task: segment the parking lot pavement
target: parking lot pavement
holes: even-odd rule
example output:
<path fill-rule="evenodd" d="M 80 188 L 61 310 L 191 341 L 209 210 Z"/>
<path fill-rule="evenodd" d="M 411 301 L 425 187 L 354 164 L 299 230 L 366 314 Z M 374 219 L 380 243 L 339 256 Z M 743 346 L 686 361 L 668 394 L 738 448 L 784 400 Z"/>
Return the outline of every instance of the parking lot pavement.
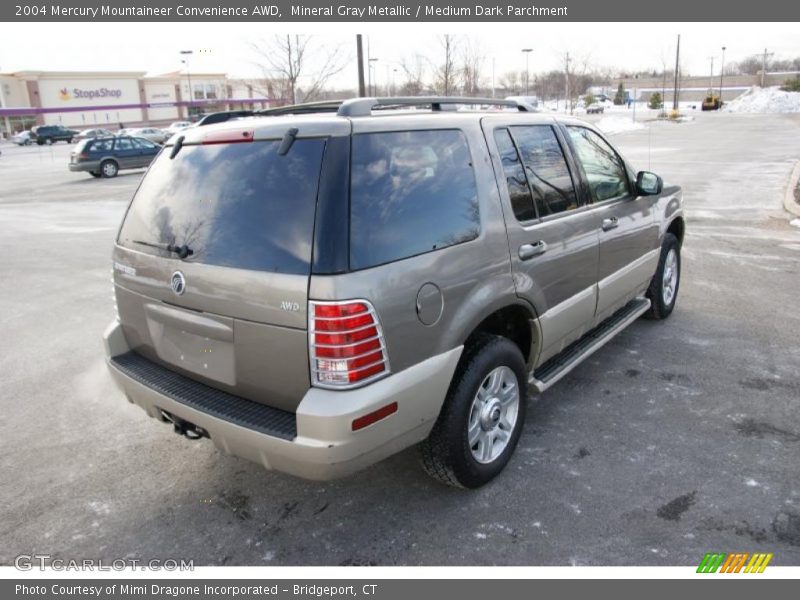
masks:
<path fill-rule="evenodd" d="M 706 551 L 774 552 L 773 564 L 800 564 L 800 309 L 800 231 L 789 226 L 779 204 L 794 161 L 800 158 L 800 116 L 711 115 L 683 124 L 659 124 L 614 138 L 632 162 L 684 186 L 689 220 L 678 308 L 667 322 L 638 321 L 544 395 L 530 398 L 528 418 L 517 452 L 505 473 L 484 489 L 468 492 L 441 487 L 420 472 L 413 448 L 348 479 L 325 483 L 299 481 L 216 451 L 210 442 L 181 439 L 125 401 L 105 376 L 100 337 L 112 314 L 109 254 L 116 228 L 141 171 L 105 181 L 66 171 L 67 146 L 22 149 L 4 146 L 0 164 L 0 333 L 6 349 L 0 355 L 0 379 L 3 383 L 0 446 L 0 564 L 10 564 L 16 554 L 38 552 L 61 558 L 185 558 L 199 564 L 483 564 L 696 565 Z"/>

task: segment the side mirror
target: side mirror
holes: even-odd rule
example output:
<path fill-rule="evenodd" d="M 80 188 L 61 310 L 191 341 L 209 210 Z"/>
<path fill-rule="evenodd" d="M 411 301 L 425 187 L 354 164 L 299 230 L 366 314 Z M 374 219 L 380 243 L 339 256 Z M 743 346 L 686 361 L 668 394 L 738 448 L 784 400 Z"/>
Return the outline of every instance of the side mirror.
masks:
<path fill-rule="evenodd" d="M 640 171 L 637 175 L 636 185 L 638 195 L 656 195 L 660 194 L 663 188 L 663 182 L 662 178 L 654 173 L 646 171 Z"/>

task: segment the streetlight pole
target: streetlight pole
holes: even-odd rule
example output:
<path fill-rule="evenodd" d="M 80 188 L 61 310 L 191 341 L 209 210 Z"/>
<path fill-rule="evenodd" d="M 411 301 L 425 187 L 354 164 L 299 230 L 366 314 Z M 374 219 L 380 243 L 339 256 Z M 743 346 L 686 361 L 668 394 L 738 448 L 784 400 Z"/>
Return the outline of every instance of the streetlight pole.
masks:
<path fill-rule="evenodd" d="M 189 60 L 189 56 L 193 54 L 193 50 L 181 50 L 179 53 L 187 58 L 182 59 L 182 63 L 186 65 L 187 76 L 189 88 L 189 103 L 187 107 L 187 117 L 191 117 L 191 110 L 193 102 L 193 96 L 194 96 L 191 79 Z"/>
<path fill-rule="evenodd" d="M 529 58 L 531 51 L 532 53 L 532 48 L 523 48 L 522 51 L 525 55 L 526 59 L 525 84 L 525 92 L 526 96 L 529 95 Z"/>
<path fill-rule="evenodd" d="M 7 108 L 6 104 L 5 91 L 5 83 L 0 79 L 0 108 Z M 4 119 L 6 134 L 7 137 L 10 138 L 12 133 L 11 128 L 10 121 L 9 117 L 5 114 Z M 1 135 L 0 139 L 2 139 Z"/>
<path fill-rule="evenodd" d="M 721 49 L 722 51 L 721 65 L 720 76 L 720 81 L 719 104 L 719 108 L 722 109 L 723 86 L 724 70 L 724 60 L 726 48 L 724 45 Z"/>

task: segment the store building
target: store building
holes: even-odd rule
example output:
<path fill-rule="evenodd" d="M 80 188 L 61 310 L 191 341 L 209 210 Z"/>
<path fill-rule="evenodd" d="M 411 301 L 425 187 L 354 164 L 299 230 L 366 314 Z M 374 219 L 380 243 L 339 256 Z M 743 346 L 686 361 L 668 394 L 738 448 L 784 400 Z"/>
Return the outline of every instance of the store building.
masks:
<path fill-rule="evenodd" d="M 246 107 L 269 107 L 269 99 L 254 91 L 253 86 L 241 80 L 230 79 L 223 73 L 194 73 L 178 72 L 146 77 L 145 72 L 79 72 L 21 71 L 0 75 L 0 108 L 4 109 L 0 127 L 5 132 L 16 132 L 35 125 L 56 124 L 79 129 L 97 127 L 117 128 L 121 124 L 127 127 L 165 125 L 177 120 L 184 120 L 203 113 Z"/>

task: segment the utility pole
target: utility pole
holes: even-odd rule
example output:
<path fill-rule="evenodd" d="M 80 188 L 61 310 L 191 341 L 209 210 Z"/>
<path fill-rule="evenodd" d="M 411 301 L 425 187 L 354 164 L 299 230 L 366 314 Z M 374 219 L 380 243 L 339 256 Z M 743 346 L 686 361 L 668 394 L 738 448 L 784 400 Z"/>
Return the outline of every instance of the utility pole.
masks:
<path fill-rule="evenodd" d="M 193 54 L 193 50 L 181 50 L 180 54 L 187 57 L 181 61 L 186 66 L 187 76 L 189 88 L 189 99 L 187 109 L 187 118 L 191 118 L 191 109 L 193 104 L 194 96 L 194 92 L 192 86 L 190 69 L 189 60 L 189 56 Z"/>
<path fill-rule="evenodd" d="M 680 33 L 677 37 L 676 58 L 674 78 L 673 103 L 673 110 L 676 111 L 678 110 L 679 102 L 678 91 L 679 79 L 679 71 L 680 49 Z"/>
<path fill-rule="evenodd" d="M 495 82 L 495 66 L 496 60 L 494 56 L 492 59 L 492 98 L 495 98 L 496 93 Z"/>
<path fill-rule="evenodd" d="M 356 37 L 358 70 L 358 91 L 359 97 L 366 97 L 364 74 L 362 35 L 357 33 Z"/>
<path fill-rule="evenodd" d="M 0 79 L 0 108 L 7 108 L 6 104 L 5 91 L 4 89 L 6 84 Z M 4 119 L 6 136 L 10 139 L 12 132 L 10 122 L 8 115 L 4 115 Z M 1 135 L 0 139 L 2 139 Z"/>
<path fill-rule="evenodd" d="M 711 65 L 710 70 L 710 76 L 709 91 L 710 93 L 713 89 L 713 68 L 715 56 L 708 57 L 709 60 Z"/>
<path fill-rule="evenodd" d="M 760 85 L 763 88 L 765 85 L 765 77 L 768 57 L 772 57 L 774 53 L 768 53 L 767 49 L 765 48 L 763 55 L 762 67 Z"/>
<path fill-rule="evenodd" d="M 367 96 L 373 96 L 372 88 L 371 71 L 372 71 L 371 67 L 370 48 L 370 40 L 368 35 L 367 38 Z"/>

